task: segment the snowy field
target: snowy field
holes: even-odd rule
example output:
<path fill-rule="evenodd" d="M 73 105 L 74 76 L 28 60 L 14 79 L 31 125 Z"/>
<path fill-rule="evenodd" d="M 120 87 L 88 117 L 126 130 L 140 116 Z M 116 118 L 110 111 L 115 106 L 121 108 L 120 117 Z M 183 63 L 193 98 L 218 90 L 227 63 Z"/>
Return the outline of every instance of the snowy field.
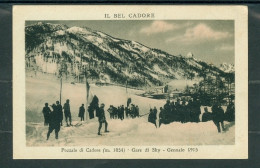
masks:
<path fill-rule="evenodd" d="M 156 129 L 154 125 L 147 122 L 148 115 L 135 119 L 115 120 L 110 120 L 108 112 L 106 110 L 106 117 L 109 125 L 108 128 L 110 132 L 106 133 L 101 136 L 97 136 L 98 124 L 97 118 L 90 120 L 87 118 L 83 125 L 76 127 L 61 127 L 58 140 L 55 139 L 54 131 L 51 135 L 50 139 L 46 142 L 46 136 L 48 129 L 43 123 L 42 109 L 46 101 L 50 105 L 56 102 L 59 98 L 60 84 L 58 80 L 50 76 L 45 76 L 44 78 L 26 77 L 26 130 L 27 146 L 83 146 L 106 145 L 178 145 L 230 145 L 235 143 L 235 127 L 234 123 L 225 122 L 226 132 L 217 133 L 217 129 L 212 121 L 204 123 L 186 123 L 184 124 L 176 122 L 166 125 L 161 125 L 161 127 Z M 165 104 L 165 100 L 157 100 L 135 95 L 143 92 L 139 90 L 128 89 L 128 94 L 126 94 L 126 89 L 121 87 L 113 86 L 104 86 L 100 87 L 92 84 L 90 86 L 91 93 L 97 95 L 99 102 L 105 104 L 105 110 L 109 109 L 109 105 L 117 106 L 122 104 L 126 106 L 127 97 L 131 97 L 132 103 L 138 105 L 140 109 L 140 115 L 148 113 L 150 108 L 156 106 L 158 109 Z M 86 93 L 85 84 L 72 84 L 69 82 L 63 81 L 62 100 L 62 106 L 66 99 L 70 99 L 71 109 L 73 124 L 79 123 L 78 110 L 82 103 L 86 104 Z M 104 125 L 101 132 L 104 132 Z"/>

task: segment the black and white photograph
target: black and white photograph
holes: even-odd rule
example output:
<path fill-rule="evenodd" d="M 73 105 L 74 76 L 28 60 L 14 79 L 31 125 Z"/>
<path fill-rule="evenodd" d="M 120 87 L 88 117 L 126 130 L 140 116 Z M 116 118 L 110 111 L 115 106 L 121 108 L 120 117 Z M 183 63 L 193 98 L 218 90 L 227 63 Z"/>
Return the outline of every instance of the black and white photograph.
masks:
<path fill-rule="evenodd" d="M 28 146 L 47 145 L 80 145 L 86 141 L 90 145 L 138 145 L 142 139 L 142 145 L 202 145 L 235 144 L 235 106 L 234 31 L 234 21 L 165 21 L 161 20 L 151 21 L 136 21 L 28 21 L 25 28 L 26 92 L 26 140 Z"/>
<path fill-rule="evenodd" d="M 38 19 L 24 19 L 22 28 L 24 44 L 21 49 L 25 50 L 18 55 L 23 61 L 24 73 L 24 104 L 18 113 L 23 113 L 25 136 L 25 148 L 39 147 L 43 148 L 58 147 L 61 153 L 78 152 L 78 148 L 72 148 L 84 145 L 86 152 L 118 152 L 117 154 L 130 152 L 132 155 L 139 152 L 158 152 L 152 147 L 159 147 L 157 151 L 170 154 L 187 151 L 196 153 L 202 148 L 213 146 L 231 147 L 241 143 L 238 137 L 238 131 L 247 121 L 238 120 L 236 116 L 247 115 L 247 111 L 242 111 L 237 104 L 237 99 L 243 102 L 243 94 L 238 86 L 237 80 L 243 79 L 244 75 L 237 72 L 238 68 L 242 70 L 247 67 L 236 66 L 238 55 L 236 48 L 241 45 L 238 39 L 235 19 L 204 18 L 198 19 L 170 19 L 156 18 L 156 12 L 147 12 L 109 13 L 103 12 L 103 19 L 72 19 L 68 18 L 58 19 L 44 18 Z M 94 147 L 108 146 L 114 149 L 99 149 Z M 138 146 L 148 146 L 148 149 L 139 149 Z M 246 60 L 246 56 L 241 56 Z M 19 122 L 19 117 L 15 120 Z M 123 148 L 114 148 L 118 146 Z"/>

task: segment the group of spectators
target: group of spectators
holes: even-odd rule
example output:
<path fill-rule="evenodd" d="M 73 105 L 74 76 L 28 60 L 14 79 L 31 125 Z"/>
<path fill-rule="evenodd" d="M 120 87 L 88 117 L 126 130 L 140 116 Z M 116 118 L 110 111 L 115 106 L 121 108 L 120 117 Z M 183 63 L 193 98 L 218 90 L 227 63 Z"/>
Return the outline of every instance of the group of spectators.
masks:
<path fill-rule="evenodd" d="M 119 119 L 123 120 L 125 117 L 128 118 L 134 118 L 139 117 L 139 107 L 137 105 L 131 104 L 130 107 L 124 107 L 124 105 L 119 105 L 121 106 L 116 107 L 112 105 L 110 105 L 110 106 L 107 111 L 108 111 L 110 115 L 110 119 Z"/>

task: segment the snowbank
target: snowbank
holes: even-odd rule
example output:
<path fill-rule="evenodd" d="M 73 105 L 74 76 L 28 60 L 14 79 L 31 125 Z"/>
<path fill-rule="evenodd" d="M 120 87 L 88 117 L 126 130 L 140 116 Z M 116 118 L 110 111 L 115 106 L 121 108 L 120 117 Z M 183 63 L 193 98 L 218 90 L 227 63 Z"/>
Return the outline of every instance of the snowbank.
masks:
<path fill-rule="evenodd" d="M 27 77 L 26 80 L 26 136 L 27 140 L 26 142 L 28 146 L 76 146 L 111 145 L 215 145 L 220 144 L 225 145 L 234 144 L 235 140 L 235 128 L 234 123 L 230 123 L 226 122 L 225 125 L 228 129 L 227 131 L 219 134 L 216 127 L 213 122 L 199 123 L 186 123 L 184 124 L 175 122 L 167 125 L 163 125 L 159 128 L 155 128 L 153 124 L 147 122 L 147 115 L 136 119 L 114 120 L 110 120 L 107 110 L 106 115 L 109 125 L 109 130 L 112 131 L 101 136 L 97 136 L 98 123 L 97 118 L 90 120 L 87 118 L 83 125 L 78 127 L 61 127 L 58 140 L 56 140 L 53 132 L 48 142 L 46 140 L 46 136 L 48 129 L 43 123 L 43 116 L 41 111 L 45 102 L 51 104 L 60 99 L 59 98 L 60 86 L 59 80 L 53 78 L 53 77 L 42 79 Z M 135 95 L 144 91 L 131 89 L 127 89 L 123 87 L 113 86 L 104 86 L 100 87 L 90 84 L 91 93 L 97 95 L 101 103 L 105 103 L 105 111 L 111 104 L 117 106 L 122 104 L 126 106 L 127 98 L 131 97 L 133 103 L 139 106 L 141 115 L 149 112 L 150 107 L 156 106 L 158 109 L 165 104 L 165 100 L 159 100 L 142 97 Z M 66 99 L 70 99 L 73 124 L 79 123 L 78 110 L 82 103 L 86 103 L 86 93 L 85 84 L 72 84 L 64 79 L 62 94 L 62 106 Z M 103 125 L 102 131 L 104 131 L 104 127 Z"/>

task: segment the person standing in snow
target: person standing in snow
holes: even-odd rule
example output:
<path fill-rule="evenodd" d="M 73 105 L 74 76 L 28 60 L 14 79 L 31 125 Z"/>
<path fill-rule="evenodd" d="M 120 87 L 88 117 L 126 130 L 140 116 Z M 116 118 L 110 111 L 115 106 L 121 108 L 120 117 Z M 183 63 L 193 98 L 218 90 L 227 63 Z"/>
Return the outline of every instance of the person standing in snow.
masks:
<path fill-rule="evenodd" d="M 62 127 L 63 116 L 62 107 L 59 102 L 60 101 L 56 101 L 56 105 L 57 111 L 59 115 L 60 119 L 60 124 Z"/>
<path fill-rule="evenodd" d="M 94 115 L 94 111 L 96 111 L 96 117 L 98 117 L 99 100 L 97 96 L 95 94 L 94 96 L 89 106 L 88 105 L 89 119 L 93 119 L 95 116 Z"/>
<path fill-rule="evenodd" d="M 67 99 L 66 102 L 63 107 L 66 121 L 67 125 L 68 126 L 69 126 L 68 121 L 69 118 L 70 126 L 72 125 L 71 121 L 72 123 L 70 108 L 69 99 Z"/>
<path fill-rule="evenodd" d="M 110 132 L 107 130 L 108 124 L 106 120 L 104 108 L 106 106 L 102 103 L 100 108 L 98 110 L 98 115 L 99 113 L 98 117 L 99 125 L 98 131 L 98 135 L 101 135 L 100 131 L 102 127 L 102 123 L 105 123 L 105 132 Z"/>
<path fill-rule="evenodd" d="M 136 107 L 136 117 L 139 117 L 139 108 L 137 104 Z"/>
<path fill-rule="evenodd" d="M 53 110 L 50 114 L 49 127 L 49 129 L 47 135 L 47 139 L 48 141 L 49 137 L 53 130 L 55 130 L 55 138 L 58 139 L 58 134 L 60 130 L 60 115 L 57 110 L 57 107 L 54 103 L 52 106 Z"/>
<path fill-rule="evenodd" d="M 197 100 L 193 102 L 193 106 L 194 116 L 195 117 L 194 120 L 196 122 L 200 122 L 200 118 L 199 117 L 201 113 L 200 108 L 201 104 L 199 100 L 197 98 Z"/>
<path fill-rule="evenodd" d="M 160 106 L 159 120 L 159 128 L 163 122 L 164 124 L 165 122 L 165 112 L 163 108 L 161 107 Z"/>
<path fill-rule="evenodd" d="M 110 106 L 107 111 L 108 111 L 110 115 L 110 119 L 111 119 L 115 118 L 113 116 L 113 105 L 110 105 Z"/>
<path fill-rule="evenodd" d="M 176 106 L 175 104 L 176 110 L 176 121 L 178 121 L 182 122 L 182 117 L 183 119 L 182 114 L 182 106 L 180 100 L 181 99 L 177 99 Z"/>
<path fill-rule="evenodd" d="M 148 122 L 153 123 L 157 129 L 156 121 L 157 117 L 157 110 L 155 106 L 153 110 L 151 107 L 150 112 L 148 118 Z"/>
<path fill-rule="evenodd" d="M 44 106 L 42 112 L 44 116 L 44 124 L 46 127 L 49 123 L 49 116 L 51 111 L 49 107 L 48 108 L 48 103 L 45 103 L 45 108 Z"/>
<path fill-rule="evenodd" d="M 120 110 L 120 119 L 123 120 L 124 120 L 124 105 L 121 105 Z"/>
<path fill-rule="evenodd" d="M 206 107 L 204 107 L 204 112 L 202 116 L 202 122 L 206 122 L 212 120 L 212 115 L 209 111 L 208 113 L 208 108 Z"/>
<path fill-rule="evenodd" d="M 81 119 L 81 121 L 84 121 L 84 117 L 85 111 L 84 104 L 81 104 L 83 105 L 79 108 L 79 112 L 78 117 L 82 118 Z"/>
<path fill-rule="evenodd" d="M 225 115 L 225 120 L 230 122 L 235 121 L 235 109 L 234 104 L 232 101 L 227 107 L 227 109 Z"/>
<path fill-rule="evenodd" d="M 217 103 L 213 105 L 212 108 L 212 118 L 214 123 L 217 127 L 219 133 L 221 132 L 220 125 L 221 123 L 222 131 L 226 130 L 224 128 L 224 122 L 223 124 L 224 118 L 224 111 L 218 103 Z"/>

